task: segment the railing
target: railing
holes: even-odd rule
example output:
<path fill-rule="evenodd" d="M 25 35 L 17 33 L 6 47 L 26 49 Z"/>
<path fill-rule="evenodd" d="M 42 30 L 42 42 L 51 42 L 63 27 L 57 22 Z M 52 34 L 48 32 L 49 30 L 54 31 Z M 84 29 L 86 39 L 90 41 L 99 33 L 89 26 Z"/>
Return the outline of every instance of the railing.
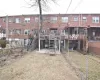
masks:
<path fill-rule="evenodd" d="M 100 36 L 89 36 L 89 38 L 87 39 L 94 41 L 100 41 Z"/>
<path fill-rule="evenodd" d="M 61 37 L 60 36 L 64 39 L 74 40 L 85 39 L 86 36 L 82 34 L 71 34 L 73 35 L 69 34 L 69 35 L 65 33 L 61 33 L 57 31 L 58 32 L 54 32 L 46 31 L 47 32 L 42 32 L 40 33 L 40 37 L 41 39 L 45 39 L 46 35 L 47 37 L 51 36 L 49 37 L 55 37 L 53 38 L 57 37 Z M 17 38 L 22 39 L 22 38 L 26 39 L 29 38 L 29 35 L 19 34 L 21 35 L 17 34 L 12 34 L 14 35 L 9 35 L 9 38 Z M 34 35 L 34 34 L 33 33 L 33 35 Z"/>
<path fill-rule="evenodd" d="M 80 40 L 85 39 L 86 36 L 82 34 L 71 34 L 73 35 L 69 34 L 69 35 L 65 33 L 61 33 L 57 31 L 58 32 L 52 33 L 54 32 L 47 32 L 41 33 L 41 38 L 45 38 L 45 36 L 57 37 L 62 36 L 60 37 L 64 39 L 75 40 Z"/>
<path fill-rule="evenodd" d="M 42 32 L 39 34 L 44 35 L 49 35 L 50 34 L 57 35 L 61 34 L 57 31 L 58 32 L 54 32 L 46 31 L 47 32 Z"/>
<path fill-rule="evenodd" d="M 82 40 L 80 39 L 85 39 L 85 35 L 81 35 L 77 34 L 78 35 L 73 34 L 71 35 L 65 34 L 65 39 L 74 40 L 80 40 L 78 39 Z"/>
<path fill-rule="evenodd" d="M 5 35 L 7 34 L 1 33 L 0 33 L 0 39 L 7 36 Z"/>

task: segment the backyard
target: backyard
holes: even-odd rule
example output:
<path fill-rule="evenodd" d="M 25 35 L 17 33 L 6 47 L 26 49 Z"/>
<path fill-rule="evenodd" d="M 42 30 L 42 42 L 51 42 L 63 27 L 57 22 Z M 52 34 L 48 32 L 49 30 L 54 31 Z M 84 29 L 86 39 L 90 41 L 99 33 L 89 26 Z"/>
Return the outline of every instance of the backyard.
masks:
<path fill-rule="evenodd" d="M 17 58 L 13 56 L 14 60 L 12 62 L 12 59 L 8 61 L 10 62 L 0 67 L 0 80 L 86 80 L 86 75 L 88 78 L 88 80 L 100 80 L 100 58 L 90 55 L 84 55 L 76 51 L 71 52 L 64 54 L 60 54 L 50 55 L 50 53 L 45 54 L 43 53 L 39 53 L 35 51 L 33 52 L 29 52 L 25 54 L 22 55 L 18 55 L 21 57 L 17 57 Z M 12 58 L 11 56 L 10 58 Z"/>
<path fill-rule="evenodd" d="M 61 54 L 57 54 L 54 56 L 55 55 L 50 56 L 49 54 L 37 53 L 35 52 L 31 52 L 25 55 L 20 58 L 18 58 L 12 63 L 8 65 L 6 65 L 0 68 L 0 79 L 3 80 L 79 80 L 78 76 L 76 74 L 72 69 L 65 59 L 63 57 Z"/>

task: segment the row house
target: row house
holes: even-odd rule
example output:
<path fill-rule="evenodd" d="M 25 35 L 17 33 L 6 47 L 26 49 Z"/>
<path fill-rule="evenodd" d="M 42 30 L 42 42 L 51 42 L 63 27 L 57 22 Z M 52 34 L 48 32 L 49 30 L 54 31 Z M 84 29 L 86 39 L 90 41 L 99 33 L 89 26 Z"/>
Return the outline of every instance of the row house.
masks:
<path fill-rule="evenodd" d="M 78 47 L 82 49 L 83 49 L 84 44 L 82 44 L 84 40 L 88 39 L 90 41 L 99 41 L 100 39 L 100 14 L 44 14 L 43 16 L 42 33 L 41 33 L 42 35 L 53 34 L 51 33 L 62 35 L 63 39 L 63 44 L 64 42 L 64 40 L 70 40 L 70 44 L 76 47 L 73 48 L 78 48 Z M 30 38 L 30 35 L 33 36 L 39 31 L 39 15 L 35 14 L 37 15 L 33 14 L 35 15 L 22 15 L 6 16 L 1 16 L 0 19 L 0 27 L 1 31 L 0 33 L 5 35 L 1 37 L 6 37 L 8 34 L 8 38 L 11 40 L 14 39 L 18 39 L 26 41 Z M 81 46 L 76 46 L 79 44 Z M 81 42 L 78 42 L 79 41 Z"/>

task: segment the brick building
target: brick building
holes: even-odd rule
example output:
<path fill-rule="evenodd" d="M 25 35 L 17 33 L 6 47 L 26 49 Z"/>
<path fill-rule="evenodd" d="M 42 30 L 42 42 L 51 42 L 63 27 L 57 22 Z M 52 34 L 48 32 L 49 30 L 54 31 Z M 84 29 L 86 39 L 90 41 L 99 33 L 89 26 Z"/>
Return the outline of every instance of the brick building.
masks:
<path fill-rule="evenodd" d="M 88 38 L 88 43 L 90 43 L 92 41 L 99 41 L 100 39 L 100 14 L 47 14 L 43 15 L 43 24 L 42 35 L 45 35 L 46 38 L 46 35 L 51 35 L 49 34 L 53 35 L 50 33 L 61 35 L 60 38 L 61 36 L 61 44 L 62 42 L 63 46 L 66 46 L 65 43 L 66 45 L 69 39 L 69 44 L 72 45 L 68 47 L 75 49 L 87 50 L 85 49 L 86 47 L 87 40 Z M 36 32 L 37 33 L 39 29 L 39 15 L 35 15 L 35 14 L 33 15 L 21 15 L 7 16 L 9 17 L 5 16 L 0 17 L 0 23 L 1 33 L 8 33 L 8 38 L 11 40 L 14 39 L 18 39 L 23 41 L 23 42 L 27 44 L 25 45 L 29 44 L 27 43 L 30 37 L 30 36 L 34 36 Z M 46 46 L 42 46 L 46 44 L 46 40 L 45 40 L 42 38 L 41 40 L 43 44 L 41 44 L 42 48 Z M 52 44 L 52 40 L 51 43 L 49 44 Z M 60 41 L 56 42 L 59 43 L 59 42 Z M 8 28 L 7 27 L 8 24 Z M 7 22 L 8 20 L 8 23 Z M 7 31 L 8 29 L 8 32 Z M 54 41 L 53 42 L 54 44 Z"/>

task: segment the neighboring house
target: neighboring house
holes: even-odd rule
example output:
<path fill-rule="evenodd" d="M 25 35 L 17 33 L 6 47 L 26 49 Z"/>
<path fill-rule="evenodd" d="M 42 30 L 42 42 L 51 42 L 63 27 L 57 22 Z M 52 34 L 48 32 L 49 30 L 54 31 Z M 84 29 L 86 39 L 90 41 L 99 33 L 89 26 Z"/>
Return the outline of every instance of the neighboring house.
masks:
<path fill-rule="evenodd" d="M 61 40 L 64 47 L 66 47 L 68 40 L 70 45 L 72 44 L 75 46 L 70 46 L 70 48 L 76 49 L 85 50 L 85 49 L 87 42 L 86 41 L 87 37 L 89 41 L 99 41 L 100 39 L 100 14 L 46 14 L 44 15 L 43 16 L 43 26 L 42 35 L 57 34 L 55 35 L 59 34 L 63 37 L 60 38 L 63 40 Z M 34 36 L 34 34 L 38 32 L 39 28 L 39 15 L 16 15 L 12 16 L 8 16 L 8 34 L 9 39 L 17 39 L 24 40 L 26 43 L 28 40 L 30 35 Z M 6 16 L 2 16 L 1 18 L 0 16 L 0 24 L 5 31 L 6 29 Z M 46 44 L 48 43 L 47 40 L 41 39 L 42 43 L 40 44 Z M 52 44 L 53 43 L 54 45 L 54 41 L 52 42 L 53 41 L 49 42 Z M 60 41 L 57 41 L 57 45 L 59 42 Z M 44 47 L 46 46 L 41 46 Z"/>

